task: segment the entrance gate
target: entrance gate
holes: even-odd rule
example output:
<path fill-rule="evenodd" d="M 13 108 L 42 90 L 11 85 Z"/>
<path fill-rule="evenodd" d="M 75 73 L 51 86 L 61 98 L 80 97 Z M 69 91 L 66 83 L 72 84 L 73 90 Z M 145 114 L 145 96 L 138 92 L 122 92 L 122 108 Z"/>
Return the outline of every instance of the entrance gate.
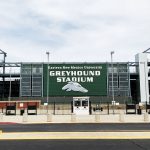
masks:
<path fill-rule="evenodd" d="M 77 115 L 89 115 L 90 111 L 90 106 L 89 97 L 73 97 L 73 113 Z"/>

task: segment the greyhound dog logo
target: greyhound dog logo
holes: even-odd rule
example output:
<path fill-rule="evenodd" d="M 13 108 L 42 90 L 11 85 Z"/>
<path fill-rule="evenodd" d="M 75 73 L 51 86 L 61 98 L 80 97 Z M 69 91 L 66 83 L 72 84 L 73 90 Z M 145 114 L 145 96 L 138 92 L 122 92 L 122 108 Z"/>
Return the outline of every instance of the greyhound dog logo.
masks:
<path fill-rule="evenodd" d="M 88 91 L 88 90 L 81 86 L 79 83 L 71 81 L 72 82 L 68 82 L 64 87 L 63 85 L 62 90 L 69 91 L 75 91 L 85 93 L 89 92 Z"/>

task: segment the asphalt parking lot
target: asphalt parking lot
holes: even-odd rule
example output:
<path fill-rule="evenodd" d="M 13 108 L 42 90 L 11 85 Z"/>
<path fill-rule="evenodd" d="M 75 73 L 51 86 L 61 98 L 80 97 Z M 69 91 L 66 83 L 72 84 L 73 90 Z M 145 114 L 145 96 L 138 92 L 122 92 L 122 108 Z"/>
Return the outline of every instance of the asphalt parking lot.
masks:
<path fill-rule="evenodd" d="M 18 149 L 25 150 L 51 150 L 49 149 L 56 150 L 79 150 L 132 150 L 149 150 L 150 148 L 150 144 L 149 139 L 136 139 L 132 138 L 128 139 L 93 139 L 89 137 L 88 139 L 67 139 L 63 138 L 58 140 L 57 138 L 55 139 L 47 139 L 43 140 L 34 138 L 32 139 L 24 139 L 19 136 L 18 138 L 14 139 L 7 140 L 2 138 L 0 141 L 0 149 L 5 150 L 14 150 Z M 80 132 L 78 133 L 83 132 L 86 137 L 85 133 L 90 132 L 92 132 L 89 134 L 92 135 L 91 133 L 95 133 L 102 132 L 107 133 L 106 134 L 110 132 L 122 132 L 138 132 L 139 136 L 142 132 L 143 130 L 146 134 L 149 130 L 150 132 L 150 127 L 149 123 L 96 123 L 86 124 L 88 123 L 58 124 L 51 123 L 49 124 L 16 124 L 2 123 L 4 124 L 0 124 L 0 130 L 2 130 L 2 134 L 5 133 L 11 134 L 15 133 L 24 132 L 24 133 L 31 132 L 31 134 L 35 132 L 48 132 L 46 133 L 61 132 L 65 133 L 73 132 L 71 133 Z"/>
<path fill-rule="evenodd" d="M 0 130 L 2 130 L 4 132 L 89 132 L 106 131 L 143 131 L 150 131 L 150 127 L 149 123 L 72 123 L 74 124 L 68 123 L 70 124 L 66 123 L 58 124 L 57 123 L 43 124 L 10 124 L 4 123 L 6 124 L 0 124 Z"/>
<path fill-rule="evenodd" d="M 38 150 L 149 150 L 150 148 L 150 144 L 149 140 L 21 140 L 17 141 L 0 141 L 0 146 L 2 149 L 3 150 Z"/>

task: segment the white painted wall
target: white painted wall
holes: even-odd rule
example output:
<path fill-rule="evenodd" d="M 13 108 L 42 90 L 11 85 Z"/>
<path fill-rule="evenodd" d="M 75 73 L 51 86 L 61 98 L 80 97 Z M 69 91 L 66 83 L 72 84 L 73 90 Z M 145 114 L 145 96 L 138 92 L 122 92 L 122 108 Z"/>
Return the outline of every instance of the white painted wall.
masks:
<path fill-rule="evenodd" d="M 139 63 L 139 71 L 138 69 L 139 73 L 140 87 L 140 92 L 141 102 L 147 102 L 145 101 L 149 102 L 149 92 L 148 77 L 148 68 L 147 63 L 148 59 L 147 58 L 147 54 L 145 53 L 138 53 L 140 54 L 136 54 L 135 57 L 135 61 Z"/>

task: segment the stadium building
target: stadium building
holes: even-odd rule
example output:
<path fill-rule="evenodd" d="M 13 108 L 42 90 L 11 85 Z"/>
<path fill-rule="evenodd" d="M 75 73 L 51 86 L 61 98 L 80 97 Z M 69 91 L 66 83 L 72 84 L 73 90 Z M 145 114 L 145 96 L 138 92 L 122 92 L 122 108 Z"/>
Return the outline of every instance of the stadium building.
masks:
<path fill-rule="evenodd" d="M 43 103 L 49 102 L 50 103 L 70 103 L 74 97 L 80 97 L 85 96 L 90 97 L 91 103 L 95 103 L 99 102 L 101 103 L 110 102 L 113 100 L 120 103 L 124 103 L 128 101 L 135 103 L 144 102 L 149 102 L 149 92 L 150 94 L 149 85 L 150 81 L 149 73 L 149 69 L 150 63 L 147 58 L 150 49 L 138 54 L 135 57 L 135 62 L 113 62 L 74 63 L 46 63 L 38 62 L 40 63 L 28 62 L 6 62 L 6 57 L 7 55 L 4 51 L 0 50 L 0 54 L 3 58 L 3 60 L 0 64 L 0 101 L 9 100 L 39 100 Z"/>

